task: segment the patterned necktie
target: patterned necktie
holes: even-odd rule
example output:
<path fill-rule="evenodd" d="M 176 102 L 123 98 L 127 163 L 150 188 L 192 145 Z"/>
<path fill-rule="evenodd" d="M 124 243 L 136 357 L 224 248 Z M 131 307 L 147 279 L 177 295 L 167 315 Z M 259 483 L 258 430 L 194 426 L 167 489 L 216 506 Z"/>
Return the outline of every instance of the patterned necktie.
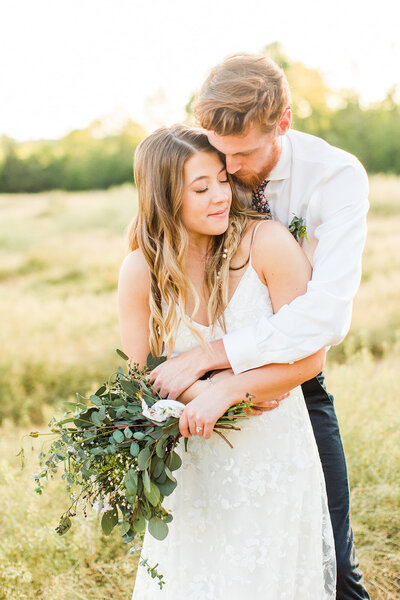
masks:
<path fill-rule="evenodd" d="M 271 211 L 268 202 L 267 198 L 265 196 L 265 189 L 270 180 L 264 180 L 256 189 L 252 191 L 252 208 L 258 212 L 267 215 L 271 217 Z"/>

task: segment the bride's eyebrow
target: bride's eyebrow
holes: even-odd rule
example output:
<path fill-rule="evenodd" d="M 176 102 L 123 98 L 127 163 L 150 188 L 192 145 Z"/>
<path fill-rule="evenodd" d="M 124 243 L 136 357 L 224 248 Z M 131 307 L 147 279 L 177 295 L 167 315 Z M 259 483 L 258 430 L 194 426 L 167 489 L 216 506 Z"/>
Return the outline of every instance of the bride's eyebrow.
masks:
<path fill-rule="evenodd" d="M 207 175 L 202 175 L 197 177 L 189 184 L 191 185 L 197 181 L 203 179 L 207 179 L 211 176 Z M 224 165 L 218 173 L 218 175 L 222 172 L 226 170 L 226 168 Z"/>

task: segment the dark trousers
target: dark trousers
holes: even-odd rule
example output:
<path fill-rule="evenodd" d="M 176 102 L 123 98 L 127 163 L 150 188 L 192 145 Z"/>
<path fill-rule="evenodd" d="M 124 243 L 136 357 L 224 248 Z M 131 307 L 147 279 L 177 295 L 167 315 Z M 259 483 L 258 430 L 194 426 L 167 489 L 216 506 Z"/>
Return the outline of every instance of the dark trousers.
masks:
<path fill-rule="evenodd" d="M 321 372 L 317 377 L 304 383 L 302 388 L 317 444 L 325 477 L 329 508 L 335 541 L 337 568 L 337 600 L 358 600 L 370 598 L 363 584 L 362 575 L 358 567 L 353 540 L 353 533 L 350 523 L 350 507 L 349 488 L 346 464 L 338 423 L 334 408 L 333 396 L 327 393 L 324 383 L 324 377 Z"/>

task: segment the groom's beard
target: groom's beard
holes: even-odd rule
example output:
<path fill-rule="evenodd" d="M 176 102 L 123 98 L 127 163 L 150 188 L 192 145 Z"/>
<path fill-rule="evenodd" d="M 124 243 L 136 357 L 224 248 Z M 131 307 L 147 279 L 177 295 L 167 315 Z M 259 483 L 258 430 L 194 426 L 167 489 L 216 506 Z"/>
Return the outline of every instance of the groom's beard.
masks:
<path fill-rule="evenodd" d="M 254 190 L 264 181 L 268 178 L 269 174 L 276 165 L 279 159 L 281 152 L 281 147 L 278 138 L 274 138 L 272 141 L 271 152 L 268 162 L 264 167 L 261 172 L 258 173 L 254 171 L 238 171 L 232 175 L 233 180 L 238 184 L 238 186 L 245 190 Z"/>

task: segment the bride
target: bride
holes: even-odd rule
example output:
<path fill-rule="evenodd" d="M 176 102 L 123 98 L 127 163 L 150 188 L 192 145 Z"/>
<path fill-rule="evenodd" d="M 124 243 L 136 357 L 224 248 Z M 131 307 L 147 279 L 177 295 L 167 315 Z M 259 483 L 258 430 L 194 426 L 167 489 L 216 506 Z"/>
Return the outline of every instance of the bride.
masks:
<path fill-rule="evenodd" d="M 215 373 L 189 387 L 178 399 L 187 405 L 180 420 L 181 433 L 190 439 L 185 453 L 182 441 L 177 445 L 184 463 L 176 473 L 178 487 L 163 503 L 174 515 L 167 538 L 161 543 L 146 533 L 141 556 L 156 564 L 167 582 L 161 591 L 143 567 L 139 566 L 132 600 L 244 600 L 333 600 L 335 596 L 335 561 L 333 539 L 320 460 L 300 385 L 320 372 L 326 355 L 323 351 L 290 365 L 270 365 L 235 376 L 229 370 Z M 277 222 L 261 220 L 258 214 L 242 208 L 225 170 L 224 159 L 209 143 L 204 132 L 181 125 L 157 130 L 140 144 L 135 155 L 135 176 L 139 198 L 138 213 L 130 232 L 131 251 L 121 267 L 119 286 L 119 315 L 123 348 L 132 361 L 144 364 L 148 353 L 175 355 L 218 338 L 225 333 L 252 323 L 269 306 L 271 314 L 304 292 L 311 275 L 311 265 L 290 233 Z M 217 419 L 232 405 L 246 398 L 251 397 L 255 410 L 241 424 L 241 430 L 228 433 L 233 449 L 212 430 Z M 216 392 L 210 402 L 209 385 Z M 282 402 L 275 400 L 290 390 Z"/>

